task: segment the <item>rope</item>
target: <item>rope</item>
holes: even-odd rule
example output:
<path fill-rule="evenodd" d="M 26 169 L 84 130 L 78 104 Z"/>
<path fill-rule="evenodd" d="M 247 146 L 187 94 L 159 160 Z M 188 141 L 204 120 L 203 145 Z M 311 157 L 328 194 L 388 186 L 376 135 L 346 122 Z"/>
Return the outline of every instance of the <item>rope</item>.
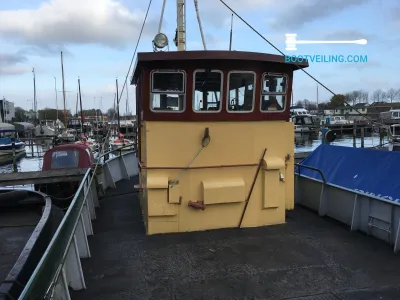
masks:
<path fill-rule="evenodd" d="M 191 165 L 200 154 L 202 150 L 203 150 L 205 146 L 202 145 L 198 152 L 189 163 L 185 168 L 178 176 L 176 180 L 170 185 L 171 188 L 177 184 L 182 176 L 188 171 Z"/>
<path fill-rule="evenodd" d="M 267 39 L 258 31 L 253 27 L 245 20 L 233 9 L 228 5 L 226 4 L 224 0 L 218 0 L 234 14 L 253 31 L 271 46 L 277 51 L 285 57 L 285 53 L 278 48 L 272 43 Z M 319 84 L 334 96 L 338 95 L 335 93 L 325 85 L 318 80 L 316 78 L 306 71 L 299 65 L 295 63 L 292 63 L 296 66 L 307 75 L 312 79 Z M 384 124 L 376 122 L 364 115 L 355 108 L 345 100 L 344 99 L 344 103 L 355 110 L 357 113 L 369 121 L 373 124 L 375 124 L 379 126 L 384 126 Z"/>

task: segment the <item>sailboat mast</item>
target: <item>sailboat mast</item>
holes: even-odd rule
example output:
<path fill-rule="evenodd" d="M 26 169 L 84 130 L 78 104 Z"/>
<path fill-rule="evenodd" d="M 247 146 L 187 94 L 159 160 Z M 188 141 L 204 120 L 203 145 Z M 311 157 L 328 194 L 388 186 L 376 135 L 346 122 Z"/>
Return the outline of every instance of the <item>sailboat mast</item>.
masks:
<path fill-rule="evenodd" d="M 56 120 L 57 118 L 56 123 L 57 123 L 59 117 L 58 114 L 59 110 L 58 112 L 58 98 L 57 93 L 58 95 L 57 88 L 56 77 L 54 77 L 55 81 L 55 88 L 56 104 L 56 111 L 57 109 L 56 114 Z"/>
<path fill-rule="evenodd" d="M 177 27 L 176 44 L 179 52 L 180 51 L 185 51 L 186 49 L 186 0 L 177 0 Z"/>
<path fill-rule="evenodd" d="M 63 94 L 64 112 L 64 126 L 67 126 L 67 122 L 66 107 L 66 101 L 65 88 L 64 75 L 63 58 L 63 54 L 61 50 L 61 60 L 62 78 L 62 84 Z"/>
<path fill-rule="evenodd" d="M 317 114 L 318 112 L 318 108 L 319 96 L 318 87 L 318 83 L 317 85 L 317 98 L 316 103 L 317 101 L 316 105 L 317 103 Z"/>
<path fill-rule="evenodd" d="M 36 95 L 36 91 L 35 76 L 35 72 L 34 67 L 32 71 L 33 73 L 33 79 L 34 95 L 34 108 L 35 120 L 35 124 L 36 126 L 38 122 L 37 121 L 37 108 Z"/>
<path fill-rule="evenodd" d="M 84 133 L 85 133 L 84 130 L 83 121 L 84 123 L 83 113 L 82 102 L 81 95 L 81 91 L 80 80 L 78 77 L 78 85 L 79 97 L 80 107 L 81 123 L 81 132 Z M 97 123 L 97 119 L 96 117 L 96 121 Z"/>
<path fill-rule="evenodd" d="M 117 107 L 118 127 L 118 132 L 120 132 L 120 120 L 119 105 L 118 89 L 118 79 L 116 79 L 116 95 Z"/>

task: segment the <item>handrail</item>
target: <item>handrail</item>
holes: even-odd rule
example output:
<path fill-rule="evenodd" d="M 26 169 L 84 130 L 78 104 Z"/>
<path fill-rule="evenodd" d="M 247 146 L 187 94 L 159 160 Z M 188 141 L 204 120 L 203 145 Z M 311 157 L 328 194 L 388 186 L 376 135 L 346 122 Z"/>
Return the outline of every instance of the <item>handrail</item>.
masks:
<path fill-rule="evenodd" d="M 98 178 L 108 187 L 115 187 L 115 183 L 123 178 L 127 179 L 134 175 L 135 169 L 127 167 L 126 161 L 133 162 L 125 159 L 126 155 L 135 155 L 132 151 L 125 154 L 114 157 L 104 163 L 105 168 L 101 168 L 102 172 L 98 174 L 91 169 L 88 169 L 68 209 L 47 248 L 20 296 L 18 299 L 23 300 L 32 300 L 54 298 L 70 299 L 69 291 L 69 287 L 75 290 L 87 288 L 85 282 L 80 259 L 90 257 L 90 250 L 87 235 L 93 235 L 92 221 L 96 218 L 95 208 L 99 206 L 96 183 Z M 116 167 L 124 169 L 122 177 L 116 176 L 112 170 Z M 119 164 L 111 163 L 115 160 L 121 160 Z"/>
<path fill-rule="evenodd" d="M 123 149 L 130 147 L 135 146 L 135 144 L 133 145 L 128 145 L 112 150 L 109 151 L 104 153 L 103 154 L 98 156 L 97 158 L 98 160 L 102 158 L 103 157 L 108 154 L 112 154 L 112 153 L 120 150 Z M 133 150 L 132 151 L 132 152 L 136 152 L 136 149 L 135 149 Z"/>
<path fill-rule="evenodd" d="M 302 175 L 300 173 L 301 168 L 304 168 L 316 171 L 320 174 L 322 179 L 325 185 L 327 183 L 326 179 L 322 171 L 318 168 L 313 167 L 297 163 L 294 163 L 296 164 L 294 165 L 299 167 L 299 170 L 298 175 Z"/>
<path fill-rule="evenodd" d="M 85 201 L 86 197 L 81 197 L 81 194 L 84 188 L 84 184 L 90 175 L 92 170 L 88 169 L 66 213 L 48 246 L 35 270 L 29 280 L 19 299 L 35 299 L 30 297 L 30 292 L 35 293 L 35 288 L 39 289 L 41 288 L 37 288 L 37 282 L 40 275 L 47 278 L 49 286 L 50 287 L 55 278 L 58 273 L 59 267 L 62 266 L 65 258 L 65 253 L 68 249 L 73 237 L 81 210 Z M 80 212 L 75 215 L 75 219 L 72 227 L 69 236 L 62 236 L 62 234 L 66 234 L 67 228 L 69 219 L 73 213 L 78 210 Z M 58 243 L 62 242 L 62 240 L 68 238 L 65 245 L 64 250 L 61 257 L 61 252 L 57 252 Z M 53 264 L 52 271 L 50 274 L 45 263 L 49 264 L 49 263 L 50 257 L 52 261 L 50 263 Z M 45 293 L 41 294 L 36 296 L 44 296 Z M 81 207 L 77 208 L 79 203 Z M 77 202 L 82 199 L 81 203 Z"/>

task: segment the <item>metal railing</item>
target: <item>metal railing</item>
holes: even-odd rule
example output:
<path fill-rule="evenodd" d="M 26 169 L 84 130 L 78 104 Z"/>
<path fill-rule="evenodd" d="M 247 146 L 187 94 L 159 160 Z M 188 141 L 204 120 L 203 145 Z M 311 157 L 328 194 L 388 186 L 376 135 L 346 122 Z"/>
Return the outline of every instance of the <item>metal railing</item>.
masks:
<path fill-rule="evenodd" d="M 305 206 L 313 210 L 317 211 L 320 216 L 327 216 L 336 220 L 349 226 L 351 231 L 360 231 L 384 241 L 392 245 L 395 253 L 400 252 L 400 203 L 359 191 L 346 188 L 333 184 L 327 182 L 323 173 L 320 169 L 314 168 L 308 166 L 296 164 L 299 168 L 298 172 L 295 172 L 295 203 Z M 306 168 L 317 172 L 321 175 L 322 180 L 315 179 L 301 174 L 300 168 Z"/>
<path fill-rule="evenodd" d="M 132 176 L 137 174 L 138 170 L 136 156 L 135 152 L 128 152 L 120 156 L 114 157 L 104 163 L 100 171 L 93 175 L 93 170 L 89 169 L 85 175 L 61 223 L 49 244 L 44 254 L 20 296 L 19 299 L 24 300 L 51 299 L 70 299 L 68 287 L 78 290 L 87 288 L 86 287 L 80 258 L 89 258 L 91 255 L 87 236 L 93 235 L 92 220 L 96 219 L 96 215 L 95 208 L 99 206 L 97 187 L 96 181 L 104 188 L 115 187 L 115 183 L 123 178 L 128 179 Z"/>

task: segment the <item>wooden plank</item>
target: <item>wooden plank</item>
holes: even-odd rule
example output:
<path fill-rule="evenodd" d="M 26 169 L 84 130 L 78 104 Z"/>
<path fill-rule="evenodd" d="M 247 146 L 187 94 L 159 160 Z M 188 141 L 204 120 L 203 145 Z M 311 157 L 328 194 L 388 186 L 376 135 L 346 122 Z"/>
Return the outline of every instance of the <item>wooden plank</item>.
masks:
<path fill-rule="evenodd" d="M 83 178 L 86 173 L 88 169 L 86 168 L 82 168 L 80 169 L 52 170 L 48 171 L 21 172 L 17 173 L 5 173 L 1 174 L 0 179 L 0 186 L 24 185 L 29 184 L 35 184 L 52 183 L 74 181 L 79 181 Z"/>

